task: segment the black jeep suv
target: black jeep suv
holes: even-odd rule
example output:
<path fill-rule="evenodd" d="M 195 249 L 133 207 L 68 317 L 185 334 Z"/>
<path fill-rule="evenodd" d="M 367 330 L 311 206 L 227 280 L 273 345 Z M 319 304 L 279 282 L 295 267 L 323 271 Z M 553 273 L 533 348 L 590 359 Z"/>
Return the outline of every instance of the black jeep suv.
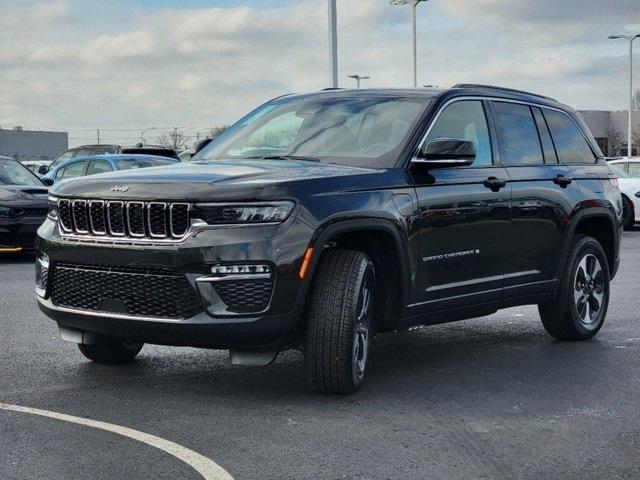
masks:
<path fill-rule="evenodd" d="M 602 326 L 609 302 L 609 283 L 618 269 L 622 206 L 617 181 L 579 114 L 552 99 L 519 91 L 480 85 L 460 85 L 447 90 L 334 90 L 276 98 L 248 114 L 198 154 L 195 163 L 100 175 L 62 182 L 51 189 L 49 219 L 39 228 L 36 287 L 40 308 L 58 323 L 64 339 L 77 343 L 83 355 L 97 362 L 118 363 L 134 358 L 144 343 L 229 349 L 232 364 L 269 364 L 283 348 L 302 349 L 309 386 L 322 392 L 350 393 L 362 385 L 373 334 L 487 315 L 509 306 L 537 303 L 544 328 L 554 337 L 568 341 L 592 338 Z"/>

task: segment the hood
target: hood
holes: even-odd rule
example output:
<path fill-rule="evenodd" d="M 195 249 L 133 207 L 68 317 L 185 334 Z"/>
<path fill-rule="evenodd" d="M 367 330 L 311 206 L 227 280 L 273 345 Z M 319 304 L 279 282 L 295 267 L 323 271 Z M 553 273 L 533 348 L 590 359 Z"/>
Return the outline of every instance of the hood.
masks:
<path fill-rule="evenodd" d="M 275 194 L 283 184 L 356 175 L 366 175 L 379 172 L 379 170 L 303 161 L 273 160 L 250 161 L 246 160 L 236 161 L 197 162 L 116 172 L 72 179 L 57 183 L 49 192 L 53 195 L 82 198 L 153 200 L 157 199 L 193 201 L 200 201 L 222 197 L 227 201 L 231 195 L 235 198 L 253 198 Z"/>
<path fill-rule="evenodd" d="M 23 205 L 30 204 L 46 204 L 48 196 L 48 188 L 44 186 L 40 187 L 13 185 L 8 186 L 2 185 L 0 188 L 0 204 L 8 204 L 6 203 Z"/>

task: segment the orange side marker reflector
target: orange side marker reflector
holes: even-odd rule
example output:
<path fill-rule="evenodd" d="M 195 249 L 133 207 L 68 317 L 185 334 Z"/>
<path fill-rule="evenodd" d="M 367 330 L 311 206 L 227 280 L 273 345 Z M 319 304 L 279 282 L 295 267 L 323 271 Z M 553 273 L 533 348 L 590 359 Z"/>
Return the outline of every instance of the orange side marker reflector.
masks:
<path fill-rule="evenodd" d="M 0 253 L 18 253 L 22 251 L 22 247 L 0 247 Z"/>
<path fill-rule="evenodd" d="M 299 271 L 299 275 L 300 279 L 304 279 L 313 254 L 313 247 L 308 247 L 303 258 L 303 260 Z"/>

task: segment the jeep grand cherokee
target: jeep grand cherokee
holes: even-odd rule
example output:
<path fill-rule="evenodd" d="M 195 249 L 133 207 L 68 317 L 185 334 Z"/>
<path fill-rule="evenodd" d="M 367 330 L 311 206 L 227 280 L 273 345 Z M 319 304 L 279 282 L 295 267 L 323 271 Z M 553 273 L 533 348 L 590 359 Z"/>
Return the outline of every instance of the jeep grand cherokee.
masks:
<path fill-rule="evenodd" d="M 487 315 L 506 307 L 537 303 L 544 328 L 556 339 L 585 340 L 596 334 L 604 322 L 609 299 L 609 283 L 618 269 L 621 222 L 621 198 L 615 177 L 578 113 L 554 100 L 525 92 L 480 85 L 459 85 L 447 90 L 334 90 L 276 98 L 248 114 L 199 153 L 195 163 L 95 176 L 60 183 L 51 190 L 48 220 L 39 228 L 36 287 L 40 308 L 58 323 L 63 338 L 79 344 L 80 351 L 92 361 L 118 363 L 133 359 L 145 343 L 229 349 L 232 364 L 269 364 L 283 348 L 302 349 L 309 387 L 325 393 L 351 393 L 363 384 L 373 334 Z"/>

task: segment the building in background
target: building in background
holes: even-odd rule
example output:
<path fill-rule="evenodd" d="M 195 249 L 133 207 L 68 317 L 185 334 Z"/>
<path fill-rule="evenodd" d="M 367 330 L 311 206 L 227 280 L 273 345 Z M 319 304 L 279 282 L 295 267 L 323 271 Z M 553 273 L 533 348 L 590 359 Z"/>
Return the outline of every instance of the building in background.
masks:
<path fill-rule="evenodd" d="M 20 161 L 33 160 L 50 160 L 54 158 L 62 152 L 68 149 L 68 132 L 56 132 L 25 130 L 20 127 L 16 127 L 12 129 L 4 129 L 0 128 L 0 156 L 6 156 L 14 158 Z"/>
<path fill-rule="evenodd" d="M 591 131 L 602 151 L 607 156 L 625 156 L 627 153 L 627 143 L 628 111 L 583 110 L 579 111 Z M 632 112 L 632 140 L 632 155 L 640 155 L 640 112 Z"/>

